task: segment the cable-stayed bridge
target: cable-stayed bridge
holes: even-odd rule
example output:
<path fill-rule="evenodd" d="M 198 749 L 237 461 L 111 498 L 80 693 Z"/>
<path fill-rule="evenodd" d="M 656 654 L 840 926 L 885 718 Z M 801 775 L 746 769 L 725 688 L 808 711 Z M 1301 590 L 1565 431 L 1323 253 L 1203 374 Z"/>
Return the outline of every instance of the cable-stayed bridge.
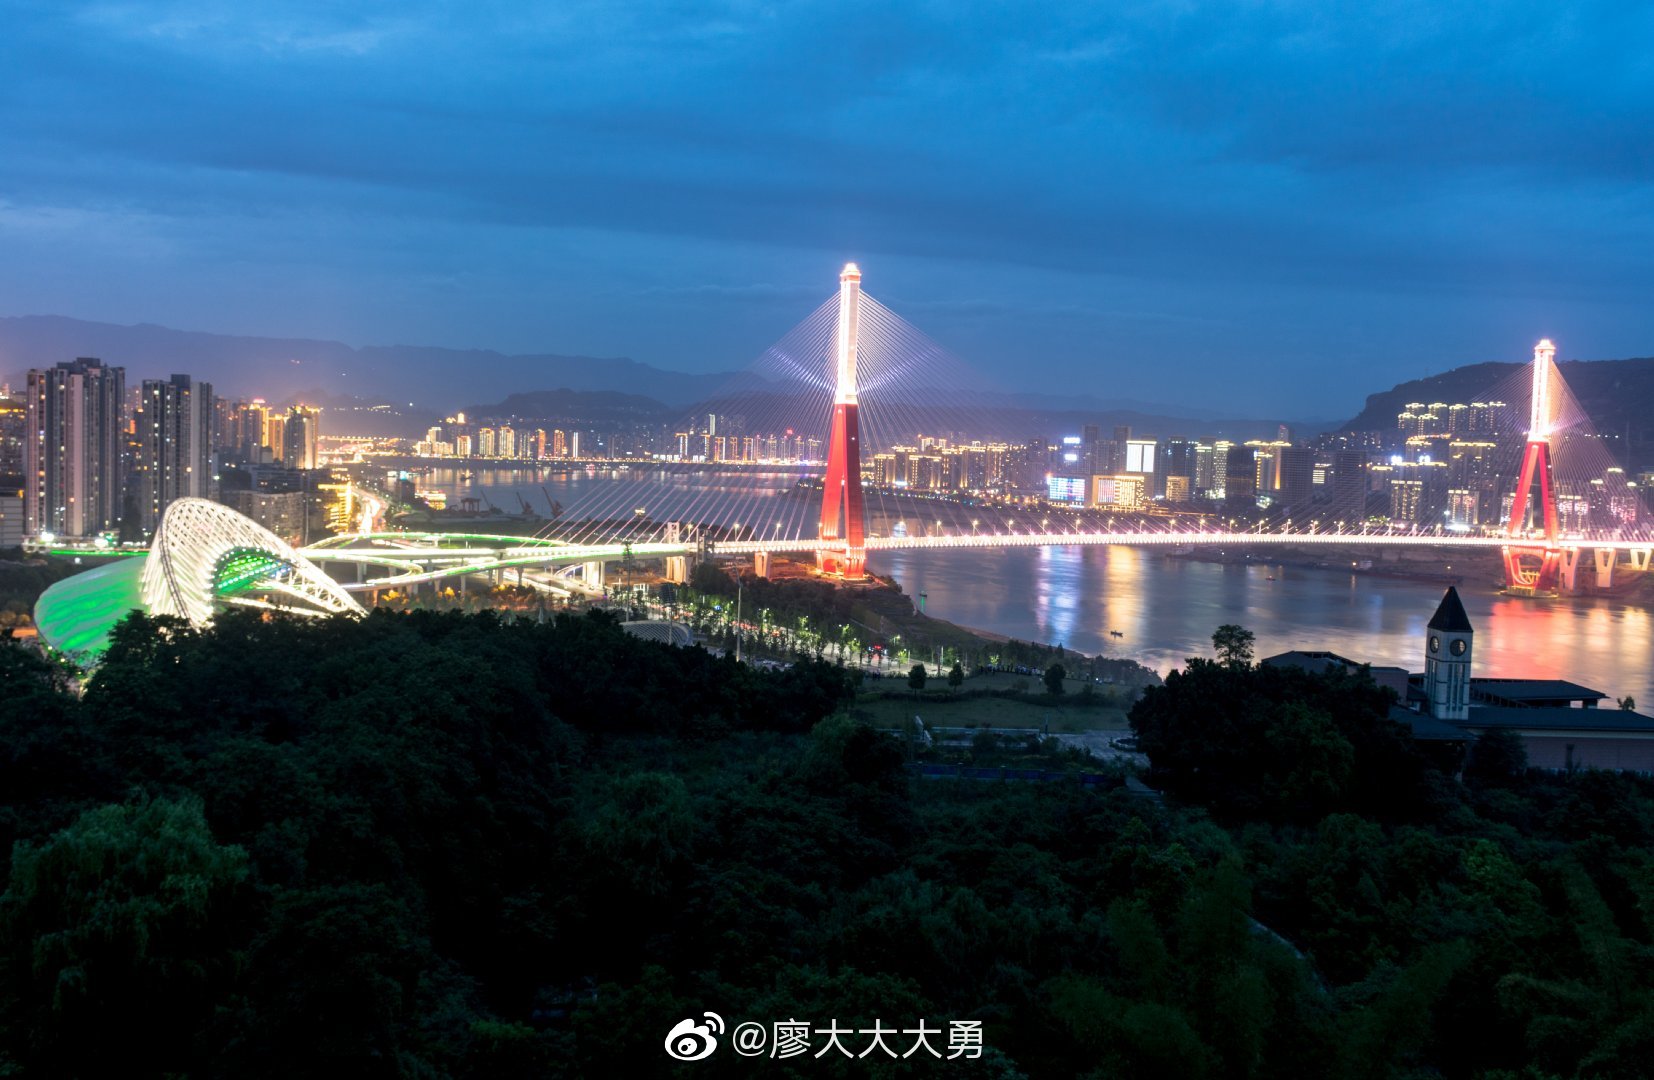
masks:
<path fill-rule="evenodd" d="M 690 489 L 692 497 L 660 505 L 662 522 L 634 501 L 647 487 L 599 477 L 565 520 L 533 536 L 375 529 L 380 500 L 370 494 L 363 530 L 295 549 L 245 517 L 206 499 L 181 499 L 170 505 L 148 551 L 93 540 L 64 554 L 144 556 L 105 563 L 51 586 L 36 605 L 36 621 L 51 648 L 96 661 L 116 621 L 134 607 L 204 625 L 226 603 L 320 614 L 364 611 L 357 597 L 464 583 L 480 576 L 502 584 L 508 578 L 556 594 L 603 595 L 606 566 L 663 563 L 667 581 L 686 582 L 692 561 L 712 557 L 751 558 L 756 574 L 768 576 L 773 557 L 804 556 L 825 577 L 850 582 L 866 577 L 868 555 L 888 551 L 982 551 L 1064 546 L 1136 546 L 1188 551 L 1205 548 L 1433 548 L 1500 553 L 1508 592 L 1533 595 L 1612 585 L 1617 576 L 1650 571 L 1654 545 L 1640 501 L 1624 512 L 1624 471 L 1604 464 L 1602 444 L 1562 379 L 1551 341 L 1539 342 L 1524 386 L 1509 393 L 1531 400 L 1517 468 L 1480 477 L 1501 524 L 1478 531 L 1374 522 L 1364 511 L 1357 521 L 1282 516 L 1257 522 L 1197 513 L 1105 513 L 968 500 L 915 502 L 863 484 L 867 448 L 934 422 L 900 393 L 902 378 L 942 353 L 885 307 L 861 295 L 859 270 L 852 263 L 841 274 L 839 292 L 766 355 L 818 396 L 803 401 L 829 422 L 819 491 L 796 485 L 784 501 L 751 486 L 751 479 L 721 477 L 716 454 L 688 463 L 713 478 Z M 1602 495 L 1610 528 L 1580 528 L 1581 484 Z M 764 537 L 781 501 L 787 518 Z M 810 462 L 795 462 L 786 480 L 812 470 Z M 1583 448 L 1595 466 L 1568 458 Z M 797 399 L 778 407 L 800 417 Z"/>
<path fill-rule="evenodd" d="M 1520 467 L 1502 527 L 1480 535 L 1396 527 L 1294 525 L 1290 519 L 1245 529 L 1143 520 L 1121 528 L 1070 518 L 1069 527 L 1051 528 L 1048 514 L 1038 529 L 994 522 L 989 529 L 918 535 L 872 535 L 863 478 L 864 431 L 875 416 L 861 414 L 864 398 L 876 398 L 863 383 L 870 337 L 873 357 L 925 352 L 900 339 L 897 318 L 861 294 L 861 272 L 851 263 L 841 273 L 839 293 L 801 326 L 807 329 L 770 352 L 805 382 L 832 395 L 819 515 L 792 536 L 758 537 L 700 532 L 693 521 L 668 523 L 653 535 L 603 535 L 589 524 L 558 537 L 511 538 L 399 533 L 346 535 L 303 550 L 306 556 L 321 563 L 356 563 L 356 579 L 344 588 L 369 591 L 537 567 L 575 573 L 588 589 L 600 588 L 605 564 L 664 559 L 669 580 L 685 581 L 689 560 L 713 554 L 750 557 L 763 576 L 773 555 L 809 556 L 823 575 L 852 582 L 865 576 L 868 553 L 893 550 L 982 550 L 1037 546 L 1129 545 L 1189 549 L 1206 547 L 1407 546 L 1500 551 L 1508 590 L 1530 594 L 1577 589 L 1584 569 L 1602 586 L 1611 583 L 1616 573 L 1649 571 L 1654 536 L 1643 526 L 1565 533 L 1558 510 L 1559 483 L 1552 469 L 1562 403 L 1571 400 L 1548 339 L 1534 349 L 1528 422 Z M 880 389 L 891 382 L 896 365 L 875 360 L 872 385 Z"/>
<path fill-rule="evenodd" d="M 298 549 L 316 564 L 345 563 L 391 571 L 344 584 L 347 591 L 403 587 L 482 573 L 496 573 L 527 568 L 580 568 L 588 582 L 601 583 L 602 566 L 624 561 L 686 559 L 714 554 L 755 558 L 760 566 L 772 555 L 815 555 L 833 545 L 820 539 L 746 540 L 705 543 L 656 541 L 585 544 L 544 543 L 531 545 L 447 547 L 439 543 L 448 533 L 418 538 L 406 533 L 393 533 L 404 545 L 367 551 L 349 546 L 371 538 L 354 534 L 336 538 L 339 543 Z M 1201 547 L 1425 547 L 1503 552 L 1512 545 L 1506 538 L 1452 535 L 1434 536 L 1400 532 L 1231 532 L 1213 529 L 1188 531 L 1015 532 L 949 536 L 866 537 L 862 553 L 901 550 L 979 550 L 1055 546 L 1131 546 L 1182 549 Z M 1631 539 L 1564 539 L 1559 543 L 1557 561 L 1560 587 L 1574 588 L 1580 569 L 1592 569 L 1604 580 L 1617 568 L 1641 572 L 1649 570 L 1654 541 Z M 493 537 L 503 545 L 517 538 Z"/>

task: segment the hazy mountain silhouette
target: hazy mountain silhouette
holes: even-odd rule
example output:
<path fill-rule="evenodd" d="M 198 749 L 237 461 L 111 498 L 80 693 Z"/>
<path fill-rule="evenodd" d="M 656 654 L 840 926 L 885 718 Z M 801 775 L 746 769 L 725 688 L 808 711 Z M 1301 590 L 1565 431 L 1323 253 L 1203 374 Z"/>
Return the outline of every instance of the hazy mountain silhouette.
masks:
<path fill-rule="evenodd" d="M 1619 437 L 1629 447 L 1632 467 L 1647 461 L 1654 450 L 1654 357 L 1617 360 L 1560 362 L 1559 370 L 1598 432 Z M 1467 403 L 1484 399 L 1528 364 L 1490 362 L 1460 367 L 1435 376 L 1406 382 L 1369 396 L 1362 412 L 1336 430 L 1387 431 L 1395 428 L 1398 414 L 1409 403 Z M 1505 399 L 1525 417 L 1528 390 L 1525 379 L 1520 382 L 1521 392 Z"/>
<path fill-rule="evenodd" d="M 686 410 L 680 406 L 673 406 L 650 397 L 613 391 L 581 391 L 563 387 L 553 390 L 540 390 L 512 393 L 499 403 L 488 405 L 474 405 L 467 408 L 468 415 L 500 419 L 517 418 L 527 420 L 543 419 L 603 423 L 632 421 L 669 423 Z"/>
<path fill-rule="evenodd" d="M 665 404 L 683 406 L 752 380 L 742 373 L 691 374 L 664 370 L 623 357 L 603 358 L 549 354 L 510 355 L 490 350 L 465 350 L 405 345 L 354 347 L 335 341 L 238 336 L 176 330 L 151 324 L 127 326 L 54 316 L 0 317 L 0 371 L 15 382 L 30 367 L 44 367 L 79 356 L 94 356 L 127 369 L 129 381 L 184 372 L 211 382 L 222 396 L 260 396 L 276 402 L 318 389 L 331 396 L 391 401 L 447 412 L 464 401 L 498 399 L 525 389 L 551 387 L 585 390 L 645 389 Z"/>

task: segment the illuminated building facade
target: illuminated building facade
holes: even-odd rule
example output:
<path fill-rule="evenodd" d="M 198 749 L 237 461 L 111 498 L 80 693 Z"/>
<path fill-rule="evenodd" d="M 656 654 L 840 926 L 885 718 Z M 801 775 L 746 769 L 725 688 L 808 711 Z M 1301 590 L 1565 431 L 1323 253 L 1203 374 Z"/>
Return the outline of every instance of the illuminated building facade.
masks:
<path fill-rule="evenodd" d="M 281 415 L 268 415 L 265 425 L 264 447 L 268 449 L 270 463 L 286 463 L 287 429 L 287 418 Z"/>
<path fill-rule="evenodd" d="M 25 384 L 26 434 L 24 452 L 25 530 L 30 536 L 47 532 L 65 536 L 88 537 L 118 529 L 126 470 L 124 406 L 124 368 L 106 366 L 96 358 L 79 358 L 48 369 L 29 370 Z"/>
<path fill-rule="evenodd" d="M 208 498 L 211 493 L 214 408 L 211 384 L 195 381 L 189 375 L 174 375 L 168 380 L 143 380 L 140 412 L 134 417 L 138 449 L 132 475 L 140 528 L 145 536 L 153 535 L 167 506 L 181 497 Z"/>
<path fill-rule="evenodd" d="M 289 468 L 313 469 L 318 466 L 317 446 L 320 426 L 320 410 L 309 406 L 295 405 L 290 409 L 286 419 L 283 452 L 281 459 Z"/>
<path fill-rule="evenodd" d="M 24 469 L 25 433 L 27 429 L 27 411 L 23 403 L 0 395 L 0 476 L 22 476 Z"/>
<path fill-rule="evenodd" d="M 1149 478 L 1142 474 L 1127 473 L 1109 476 L 1099 475 L 1091 479 L 1092 492 L 1091 505 L 1127 511 L 1140 509 L 1149 502 Z"/>

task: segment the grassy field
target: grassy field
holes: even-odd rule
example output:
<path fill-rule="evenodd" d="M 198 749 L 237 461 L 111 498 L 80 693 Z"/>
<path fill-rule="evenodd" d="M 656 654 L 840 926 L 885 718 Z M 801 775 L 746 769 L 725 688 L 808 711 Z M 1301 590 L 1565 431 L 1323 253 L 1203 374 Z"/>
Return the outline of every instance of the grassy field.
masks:
<path fill-rule="evenodd" d="M 921 693 L 914 698 L 904 697 L 876 700 L 864 697 L 855 707 L 867 715 L 876 727 L 899 728 L 917 715 L 930 727 L 1049 728 L 1051 732 L 1122 731 L 1128 728 L 1124 711 L 1113 707 L 1055 708 L 1039 703 L 992 697 L 973 697 L 955 701 L 931 700 Z"/>

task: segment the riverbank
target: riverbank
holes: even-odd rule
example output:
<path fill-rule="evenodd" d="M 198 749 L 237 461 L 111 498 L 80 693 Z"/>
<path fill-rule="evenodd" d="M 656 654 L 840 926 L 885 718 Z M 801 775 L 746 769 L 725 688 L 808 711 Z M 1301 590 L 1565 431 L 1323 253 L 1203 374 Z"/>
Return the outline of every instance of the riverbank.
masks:
<path fill-rule="evenodd" d="M 1036 677 L 1054 663 L 1061 663 L 1070 675 L 1132 691 L 1161 682 L 1158 673 L 1133 659 L 1092 655 L 1057 644 L 1035 642 L 938 618 L 920 611 L 912 596 L 891 576 L 873 576 L 860 583 L 836 583 L 817 576 L 811 566 L 801 561 L 778 558 L 772 561 L 769 578 L 758 578 L 738 563 L 727 564 L 710 575 L 699 569 L 692 584 L 695 588 L 734 598 L 736 573 L 741 576 L 747 613 L 769 608 L 777 619 L 789 625 L 801 617 L 823 626 L 846 625 L 861 643 L 889 656 L 900 652 L 937 670 L 959 662 L 967 671 L 989 668 L 1023 668 L 1029 677 Z"/>
<path fill-rule="evenodd" d="M 1374 545 L 1370 547 L 1340 547 L 1331 555 L 1326 547 L 1273 547 L 1263 550 L 1196 548 L 1164 554 L 1169 559 L 1230 565 L 1278 566 L 1345 572 L 1357 575 L 1449 585 L 1480 584 L 1487 582 L 1502 582 L 1502 560 L 1496 553 L 1458 550 L 1451 553 L 1445 561 L 1441 550 Z"/>
<path fill-rule="evenodd" d="M 864 601 L 877 626 L 888 629 L 909 644 L 910 651 L 918 652 L 913 646 L 927 644 L 961 654 L 972 670 L 985 667 L 1025 669 L 1029 677 L 1035 677 L 1053 663 L 1061 663 L 1070 674 L 1134 690 L 1161 683 L 1159 674 L 1132 659 L 1092 655 L 1057 644 L 1018 640 L 1008 635 L 948 621 L 918 611 L 899 583 L 892 578 L 877 578 L 877 586 L 853 586 L 864 591 Z"/>
<path fill-rule="evenodd" d="M 1313 547 L 1284 547 L 1258 551 L 1197 549 L 1166 553 L 1166 559 L 1227 565 L 1275 566 L 1340 572 L 1359 576 L 1502 591 L 1504 587 L 1504 568 L 1501 554 L 1494 551 L 1388 547 L 1341 547 L 1333 558 L 1328 556 L 1328 549 Z M 1594 567 L 1588 562 L 1580 567 L 1578 589 L 1550 600 L 1561 603 L 1606 599 L 1642 610 L 1654 611 L 1654 574 L 1633 572 L 1619 565 L 1607 587 L 1597 585 Z"/>

